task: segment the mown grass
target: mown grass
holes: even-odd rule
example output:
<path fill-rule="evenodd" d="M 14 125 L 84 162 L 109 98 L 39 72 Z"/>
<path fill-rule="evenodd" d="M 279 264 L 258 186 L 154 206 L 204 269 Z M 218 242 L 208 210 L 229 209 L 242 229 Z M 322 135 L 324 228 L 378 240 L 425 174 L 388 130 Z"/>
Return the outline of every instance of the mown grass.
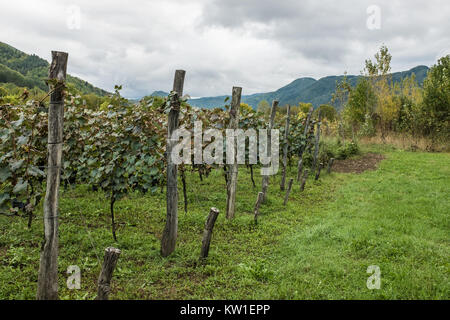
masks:
<path fill-rule="evenodd" d="M 188 191 L 189 211 L 186 215 L 182 209 L 182 194 L 179 200 L 179 235 L 175 253 L 166 259 L 159 255 L 161 233 L 165 223 L 165 195 L 160 193 L 149 195 L 133 194 L 116 204 L 118 242 L 114 243 L 111 235 L 108 202 L 102 193 L 91 192 L 87 186 L 79 186 L 61 194 L 59 275 L 60 299 L 93 299 L 96 295 L 96 282 L 103 257 L 103 249 L 112 245 L 123 250 L 113 278 L 111 299 L 379 299 L 449 299 L 449 194 L 450 154 L 411 153 L 371 145 L 363 150 L 384 152 L 387 157 L 376 171 L 369 171 L 359 175 L 351 174 L 324 173 L 319 181 L 309 180 L 305 192 L 299 193 L 299 186 L 295 182 L 288 206 L 283 206 L 283 194 L 279 189 L 280 176 L 271 179 L 268 200 L 261 208 L 261 215 L 257 227 L 253 221 L 253 208 L 261 183 L 260 174 L 255 174 L 257 187 L 253 189 L 247 169 L 240 167 L 235 220 L 227 221 L 224 216 L 226 197 L 225 182 L 221 171 L 215 171 L 201 183 L 195 174 L 188 174 Z M 31 230 L 27 230 L 25 219 L 0 216 L 0 299 L 34 299 L 36 290 L 40 246 L 43 238 L 42 211 L 39 211 Z M 198 261 L 203 228 L 210 207 L 216 207 L 221 211 L 214 230 L 209 257 L 205 264 Z M 381 290 L 369 290 L 366 286 L 368 265 L 378 265 L 381 270 Z M 80 290 L 67 290 L 68 265 L 79 265 L 82 275 Z M 295 177 L 294 165 L 288 176 Z"/>

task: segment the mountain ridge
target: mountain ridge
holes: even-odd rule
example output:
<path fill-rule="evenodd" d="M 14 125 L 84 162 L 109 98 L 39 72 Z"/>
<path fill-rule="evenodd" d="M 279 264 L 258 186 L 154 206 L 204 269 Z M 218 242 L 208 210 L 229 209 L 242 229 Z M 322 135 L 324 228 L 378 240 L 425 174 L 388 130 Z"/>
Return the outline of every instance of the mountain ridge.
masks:
<path fill-rule="evenodd" d="M 288 104 L 295 105 L 301 102 L 312 103 L 314 107 L 329 103 L 333 92 L 335 91 L 336 81 L 341 81 L 345 75 L 333 75 L 320 78 L 319 80 L 309 77 L 304 77 L 296 79 L 284 86 L 272 92 L 258 93 L 242 96 L 241 102 L 247 103 L 255 109 L 260 101 L 265 100 L 270 103 L 273 100 L 278 100 L 280 105 L 284 105 Z M 207 108 L 222 107 L 226 104 L 225 99 L 230 95 L 221 95 L 219 96 L 205 97 L 194 99 L 189 99 L 188 103 L 193 106 L 203 108 Z M 391 73 L 393 82 L 398 82 L 402 79 L 410 76 L 414 73 L 417 81 L 421 86 L 430 67 L 420 65 L 405 71 Z M 353 88 L 363 75 L 347 75 L 347 80 Z M 151 94 L 154 96 L 167 96 L 168 93 L 161 91 L 156 91 Z"/>

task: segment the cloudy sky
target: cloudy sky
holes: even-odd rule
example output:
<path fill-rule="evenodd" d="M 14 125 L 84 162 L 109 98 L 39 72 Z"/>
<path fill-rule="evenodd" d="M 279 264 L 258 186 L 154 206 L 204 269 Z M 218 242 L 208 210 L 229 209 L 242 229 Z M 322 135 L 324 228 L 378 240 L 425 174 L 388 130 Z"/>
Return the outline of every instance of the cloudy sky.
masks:
<path fill-rule="evenodd" d="M 51 50 L 69 51 L 69 72 L 111 92 L 115 84 L 124 84 L 123 94 L 128 97 L 140 97 L 156 90 L 170 91 L 174 69 L 186 69 L 185 92 L 194 97 L 230 94 L 232 86 L 243 86 L 243 94 L 273 91 L 297 78 L 308 76 L 316 78 L 344 73 L 359 74 L 366 58 L 372 57 L 382 44 L 387 45 L 393 56 L 392 71 L 406 70 L 418 65 L 433 65 L 439 57 L 450 53 L 450 1 L 446 0 L 362 0 L 321 0 L 152 0 L 142 1 L 44 0 L 40 1 L 24 0 L 0 1 L 0 41 L 5 42 L 27 53 L 34 53 L 49 60 Z"/>

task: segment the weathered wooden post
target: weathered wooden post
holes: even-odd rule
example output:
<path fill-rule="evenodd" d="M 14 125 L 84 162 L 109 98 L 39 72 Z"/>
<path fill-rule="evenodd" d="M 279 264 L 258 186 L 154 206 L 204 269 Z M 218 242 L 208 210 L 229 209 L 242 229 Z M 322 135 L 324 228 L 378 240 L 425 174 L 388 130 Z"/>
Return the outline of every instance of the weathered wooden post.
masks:
<path fill-rule="evenodd" d="M 171 96 L 170 107 L 170 111 L 168 117 L 168 136 L 166 148 L 167 166 L 167 190 L 166 195 L 167 205 L 167 213 L 165 229 L 164 229 L 161 241 L 161 253 L 163 257 L 166 257 L 174 251 L 177 237 L 178 217 L 178 201 L 177 178 L 177 165 L 172 162 L 171 152 L 173 148 L 178 141 L 172 140 L 172 134 L 177 129 L 179 124 L 180 102 L 180 98 L 182 97 L 185 74 L 185 70 L 176 70 L 173 87 L 174 94 Z"/>
<path fill-rule="evenodd" d="M 207 258 L 209 251 L 213 228 L 216 221 L 219 213 L 218 209 L 214 207 L 210 209 L 210 212 L 206 221 L 203 235 L 201 251 L 200 258 L 203 259 Z"/>
<path fill-rule="evenodd" d="M 187 213 L 188 209 L 187 193 L 186 184 L 186 178 L 184 165 L 180 171 L 180 173 L 182 182 L 183 193 L 184 207 L 184 212 Z"/>
<path fill-rule="evenodd" d="M 303 160 L 301 157 L 298 162 L 297 171 L 297 181 L 301 181 L 301 176 L 303 169 Z"/>
<path fill-rule="evenodd" d="M 318 179 L 319 179 L 322 167 L 324 166 L 322 165 L 324 164 L 320 163 L 317 171 L 315 177 L 316 182 Z"/>
<path fill-rule="evenodd" d="M 58 247 L 58 225 L 60 172 L 62 155 L 63 139 L 64 97 L 64 85 L 66 78 L 68 53 L 52 51 L 52 61 L 49 71 L 49 77 L 50 101 L 48 113 L 48 167 L 47 174 L 46 193 L 44 203 L 44 241 L 41 253 L 38 277 L 37 300 L 56 300 L 58 297 L 58 275 L 57 271 Z"/>
<path fill-rule="evenodd" d="M 315 139 L 315 148 L 314 153 L 313 164 L 312 168 L 313 172 L 316 170 L 317 166 L 317 162 L 319 151 L 320 134 L 321 120 L 321 110 L 319 109 L 318 123 L 317 123 Z"/>
<path fill-rule="evenodd" d="M 284 138 L 283 155 L 283 160 L 282 177 L 280 185 L 281 192 L 285 190 L 286 173 L 287 169 L 287 164 L 288 146 L 289 148 L 288 141 L 289 134 L 290 114 L 290 105 L 287 105 L 287 114 L 286 121 Z"/>
<path fill-rule="evenodd" d="M 250 169 L 251 179 L 253 187 L 257 187 L 256 186 L 254 179 L 253 168 L 253 164 L 250 164 L 249 167 Z"/>
<path fill-rule="evenodd" d="M 331 158 L 328 164 L 327 171 L 328 174 L 332 173 L 331 172 L 332 166 L 335 159 L 333 158 Z"/>
<path fill-rule="evenodd" d="M 278 100 L 274 100 L 272 104 L 270 121 L 269 124 L 267 139 L 267 148 L 268 154 L 269 152 L 272 157 L 271 146 L 271 131 L 274 125 L 274 122 L 278 104 Z M 262 178 L 262 189 L 263 197 L 262 202 L 265 202 L 269 183 L 269 175 L 263 175 Z M 270 168 L 270 165 L 266 166 Z"/>
<path fill-rule="evenodd" d="M 288 184 L 288 189 L 287 189 L 284 201 L 284 206 L 286 206 L 292 187 L 292 186 L 294 179 L 291 178 Z"/>
<path fill-rule="evenodd" d="M 306 143 L 308 142 L 307 135 L 312 114 L 314 109 L 311 107 L 308 113 L 306 121 L 303 135 L 306 140 L 305 143 L 305 145 L 300 148 L 299 154 L 299 158 L 297 176 L 297 181 L 300 181 L 301 179 L 301 175 L 303 168 L 303 162 L 302 160 L 303 154 L 306 148 Z"/>
<path fill-rule="evenodd" d="M 234 218 L 235 212 L 235 206 L 237 183 L 238 170 L 236 141 L 236 137 L 233 135 L 232 139 L 233 147 L 233 163 L 228 163 L 227 195 L 226 218 L 230 219 Z M 232 98 L 230 110 L 230 120 L 228 128 L 229 129 L 235 130 L 239 128 L 240 102 L 241 98 L 242 88 L 238 87 L 233 87 L 232 92 Z M 231 151 L 227 149 L 227 161 L 228 159 L 228 153 Z M 228 140 L 227 143 L 228 146 Z"/>
<path fill-rule="evenodd" d="M 307 169 L 305 169 L 301 183 L 300 187 L 300 191 L 304 191 L 305 186 L 306 182 L 307 179 L 309 174 L 309 170 Z"/>
<path fill-rule="evenodd" d="M 263 200 L 263 193 L 261 192 L 259 192 L 257 198 L 254 209 L 254 219 L 256 225 L 258 219 L 260 206 Z"/>
<path fill-rule="evenodd" d="M 98 287 L 97 300 L 108 300 L 109 295 L 110 291 L 110 285 L 113 273 L 120 255 L 121 251 L 118 249 L 111 247 L 105 248 L 104 260 L 100 274 L 98 280 Z"/>

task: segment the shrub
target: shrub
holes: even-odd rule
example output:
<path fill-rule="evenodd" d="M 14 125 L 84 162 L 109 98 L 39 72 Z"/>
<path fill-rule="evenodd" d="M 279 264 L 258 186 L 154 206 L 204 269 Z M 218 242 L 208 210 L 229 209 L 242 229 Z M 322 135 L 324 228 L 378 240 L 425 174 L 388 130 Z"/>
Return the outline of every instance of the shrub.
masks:
<path fill-rule="evenodd" d="M 354 155 L 358 154 L 360 150 L 359 147 L 356 142 L 352 141 L 352 142 L 338 148 L 337 151 L 336 157 L 341 160 L 346 159 L 351 156 Z"/>

